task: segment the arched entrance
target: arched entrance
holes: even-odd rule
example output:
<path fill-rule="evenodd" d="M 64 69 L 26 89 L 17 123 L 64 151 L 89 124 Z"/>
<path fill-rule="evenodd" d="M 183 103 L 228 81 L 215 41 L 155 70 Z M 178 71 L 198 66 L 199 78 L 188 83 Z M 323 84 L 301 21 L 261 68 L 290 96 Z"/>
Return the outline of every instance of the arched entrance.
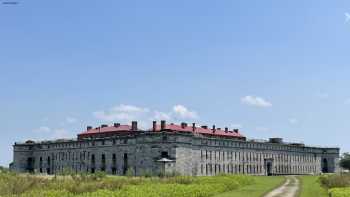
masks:
<path fill-rule="evenodd" d="M 265 159 L 264 161 L 265 165 L 266 175 L 269 176 L 273 175 L 272 171 L 273 167 L 273 159 L 271 158 L 269 159 Z"/>
<path fill-rule="evenodd" d="M 328 161 L 325 157 L 322 161 L 322 173 L 328 173 L 329 172 L 328 167 Z"/>
<path fill-rule="evenodd" d="M 34 171 L 34 158 L 30 157 L 28 158 L 27 159 L 27 164 L 26 168 L 27 172 L 33 173 Z"/>

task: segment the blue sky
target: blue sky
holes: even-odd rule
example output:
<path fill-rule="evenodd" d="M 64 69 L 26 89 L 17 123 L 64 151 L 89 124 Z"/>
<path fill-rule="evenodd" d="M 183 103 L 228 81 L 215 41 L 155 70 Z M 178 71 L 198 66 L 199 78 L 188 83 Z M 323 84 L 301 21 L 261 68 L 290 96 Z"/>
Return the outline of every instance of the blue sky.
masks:
<path fill-rule="evenodd" d="M 74 136 L 88 125 L 96 126 L 102 123 L 121 122 L 137 119 L 146 127 L 153 119 L 165 119 L 176 122 L 185 121 L 211 125 L 237 127 L 249 138 L 283 137 L 288 141 L 302 141 L 310 145 L 340 146 L 342 152 L 350 150 L 350 114 L 349 68 L 350 21 L 345 20 L 350 10 L 350 1 L 298 1 L 294 0 L 278 1 L 233 1 L 229 0 L 217 1 L 94 1 L 31 1 L 19 0 L 17 5 L 0 4 L 0 120 L 1 125 L 0 152 L 0 165 L 7 165 L 12 159 L 12 144 L 16 141 Z"/>

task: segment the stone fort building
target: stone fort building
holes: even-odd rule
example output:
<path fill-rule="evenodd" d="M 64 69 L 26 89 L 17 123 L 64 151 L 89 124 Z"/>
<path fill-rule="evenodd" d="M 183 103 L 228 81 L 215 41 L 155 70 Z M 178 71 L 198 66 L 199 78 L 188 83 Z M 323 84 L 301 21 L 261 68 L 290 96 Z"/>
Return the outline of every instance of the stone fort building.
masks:
<path fill-rule="evenodd" d="M 232 130 L 213 127 L 190 125 L 183 123 L 177 125 L 172 123 L 168 125 L 165 120 L 158 124 L 154 120 L 152 128 L 147 130 L 139 129 L 136 120 L 130 125 L 122 125 L 118 123 L 111 125 L 102 125 L 96 128 L 88 126 L 86 131 L 79 133 L 76 139 L 68 140 L 40 141 L 33 141 L 29 140 L 24 143 L 17 143 L 13 144 L 14 151 L 13 162 L 10 166 L 12 170 L 19 172 L 25 172 L 55 174 L 67 169 L 77 172 L 87 172 L 94 173 L 98 171 L 104 171 L 109 174 L 123 175 L 130 171 L 135 175 L 168 173 L 176 172 L 184 175 L 203 176 L 217 175 L 221 173 L 238 174 L 271 175 L 298 174 L 312 174 L 336 172 L 338 168 L 339 148 L 327 148 L 308 146 L 301 143 L 286 143 L 280 138 L 271 138 L 267 141 L 257 140 L 249 140 L 237 129 Z"/>

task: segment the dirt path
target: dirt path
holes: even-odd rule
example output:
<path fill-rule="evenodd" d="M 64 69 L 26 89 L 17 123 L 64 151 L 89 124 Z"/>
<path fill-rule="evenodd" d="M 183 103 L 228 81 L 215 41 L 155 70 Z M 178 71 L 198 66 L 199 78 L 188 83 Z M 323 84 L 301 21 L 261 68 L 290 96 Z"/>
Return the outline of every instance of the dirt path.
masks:
<path fill-rule="evenodd" d="M 297 197 L 297 194 L 300 186 L 299 181 L 295 176 L 286 176 L 286 182 L 281 186 L 275 189 L 264 196 L 265 197 Z"/>

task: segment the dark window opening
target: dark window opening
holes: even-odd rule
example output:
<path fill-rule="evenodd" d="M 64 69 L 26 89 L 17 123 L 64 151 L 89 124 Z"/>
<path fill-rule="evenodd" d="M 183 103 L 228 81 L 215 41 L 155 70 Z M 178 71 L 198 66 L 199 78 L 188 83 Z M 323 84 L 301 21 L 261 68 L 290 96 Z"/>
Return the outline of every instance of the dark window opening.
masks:
<path fill-rule="evenodd" d="M 102 154 L 101 163 L 102 163 L 101 170 L 101 171 L 105 171 L 106 167 L 106 159 L 105 154 Z"/>
<path fill-rule="evenodd" d="M 127 153 L 124 153 L 123 162 L 123 174 L 125 175 L 127 171 L 128 167 L 128 157 Z"/>
<path fill-rule="evenodd" d="M 322 161 L 322 172 L 324 173 L 328 173 L 328 162 L 326 158 L 325 157 Z"/>
<path fill-rule="evenodd" d="M 161 157 L 164 158 L 168 158 L 169 156 L 168 157 L 168 152 L 166 151 L 162 151 L 161 153 Z"/>
<path fill-rule="evenodd" d="M 117 171 L 115 167 L 112 167 L 112 174 L 114 174 L 115 175 Z"/>
<path fill-rule="evenodd" d="M 27 159 L 27 165 L 26 170 L 31 173 L 34 172 L 34 160 L 35 162 L 34 158 L 30 157 L 28 158 Z"/>

